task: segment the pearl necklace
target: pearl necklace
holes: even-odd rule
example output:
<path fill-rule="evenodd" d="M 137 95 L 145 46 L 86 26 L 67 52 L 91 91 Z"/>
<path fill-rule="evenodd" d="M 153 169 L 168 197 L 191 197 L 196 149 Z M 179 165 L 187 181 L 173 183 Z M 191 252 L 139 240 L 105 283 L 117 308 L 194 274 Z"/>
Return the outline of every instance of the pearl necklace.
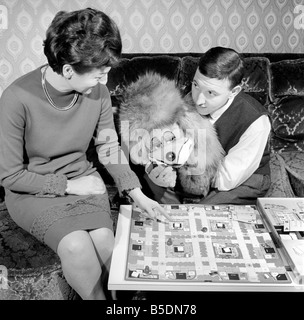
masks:
<path fill-rule="evenodd" d="M 50 96 L 48 90 L 47 92 L 46 82 L 45 84 L 46 71 L 48 67 L 49 66 L 46 66 L 43 72 L 42 77 L 42 87 L 46 97 L 48 101 L 52 106 L 53 107 L 57 110 L 62 111 L 66 111 L 72 108 L 75 104 L 78 98 L 79 94 L 77 93 L 76 92 L 73 98 L 73 99 L 69 105 L 64 107 L 60 107 L 56 106 L 56 105 Z"/>

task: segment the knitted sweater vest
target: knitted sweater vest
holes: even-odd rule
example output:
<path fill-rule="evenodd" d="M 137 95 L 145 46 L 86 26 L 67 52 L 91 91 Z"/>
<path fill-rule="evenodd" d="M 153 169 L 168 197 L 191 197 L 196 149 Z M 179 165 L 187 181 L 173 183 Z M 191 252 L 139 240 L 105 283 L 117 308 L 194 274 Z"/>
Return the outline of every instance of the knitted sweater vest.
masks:
<path fill-rule="evenodd" d="M 239 140 L 244 133 L 254 121 L 258 119 L 262 115 L 268 115 L 267 110 L 256 100 L 249 95 L 242 92 L 237 95 L 232 103 L 229 107 L 215 123 L 214 125 L 217 131 L 219 139 L 226 153 L 239 142 Z M 270 174 L 269 161 L 270 160 L 269 143 L 267 142 L 263 155 L 258 168 L 254 173 L 257 174 Z"/>

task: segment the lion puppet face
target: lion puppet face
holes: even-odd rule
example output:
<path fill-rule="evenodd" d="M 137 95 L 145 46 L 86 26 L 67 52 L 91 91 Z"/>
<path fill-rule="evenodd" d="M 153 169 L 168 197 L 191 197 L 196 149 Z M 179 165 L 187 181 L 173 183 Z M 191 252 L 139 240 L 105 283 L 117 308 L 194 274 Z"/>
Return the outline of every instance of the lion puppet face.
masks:
<path fill-rule="evenodd" d="M 183 166 L 185 164 L 193 150 L 194 144 L 192 137 L 185 132 L 176 123 L 163 128 L 157 128 L 149 132 L 143 129 L 137 129 L 131 136 L 137 141 L 130 149 L 130 156 L 133 163 L 145 165 L 149 162 L 152 162 L 161 165 L 162 164 L 172 166 L 176 168 Z"/>

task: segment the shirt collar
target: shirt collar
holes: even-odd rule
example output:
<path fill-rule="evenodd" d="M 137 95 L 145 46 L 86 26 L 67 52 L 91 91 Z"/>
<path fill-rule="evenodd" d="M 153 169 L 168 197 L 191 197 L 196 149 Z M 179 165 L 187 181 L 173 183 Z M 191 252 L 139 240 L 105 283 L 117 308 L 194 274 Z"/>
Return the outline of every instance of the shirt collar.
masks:
<path fill-rule="evenodd" d="M 229 107 L 232 103 L 235 97 L 234 95 L 232 98 L 228 99 L 228 100 L 224 106 L 215 111 L 211 114 L 210 115 L 209 114 L 210 118 L 211 123 L 215 123 L 220 117 Z"/>

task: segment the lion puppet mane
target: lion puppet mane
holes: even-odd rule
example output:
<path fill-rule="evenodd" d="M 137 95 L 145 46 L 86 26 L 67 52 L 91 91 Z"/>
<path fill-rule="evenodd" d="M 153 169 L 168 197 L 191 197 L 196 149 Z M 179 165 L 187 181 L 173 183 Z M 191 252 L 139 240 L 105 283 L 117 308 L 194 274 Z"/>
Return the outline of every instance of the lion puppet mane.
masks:
<path fill-rule="evenodd" d="M 199 114 L 192 99 L 189 95 L 183 98 L 174 81 L 160 75 L 156 73 L 148 72 L 124 88 L 123 99 L 119 110 L 120 130 L 122 141 L 125 147 L 127 144 L 131 161 L 136 164 L 146 165 L 150 160 L 148 156 L 149 151 L 143 142 L 142 136 L 144 132 L 151 132 L 155 129 L 161 129 L 176 124 L 185 132 L 191 133 L 194 147 L 186 163 L 181 167 L 177 169 L 177 178 L 182 189 L 181 191 L 189 195 L 204 196 L 208 194 L 211 184 L 216 175 L 219 165 L 223 159 L 224 153 L 223 149 L 218 139 L 217 134 L 213 126 L 207 118 Z"/>

